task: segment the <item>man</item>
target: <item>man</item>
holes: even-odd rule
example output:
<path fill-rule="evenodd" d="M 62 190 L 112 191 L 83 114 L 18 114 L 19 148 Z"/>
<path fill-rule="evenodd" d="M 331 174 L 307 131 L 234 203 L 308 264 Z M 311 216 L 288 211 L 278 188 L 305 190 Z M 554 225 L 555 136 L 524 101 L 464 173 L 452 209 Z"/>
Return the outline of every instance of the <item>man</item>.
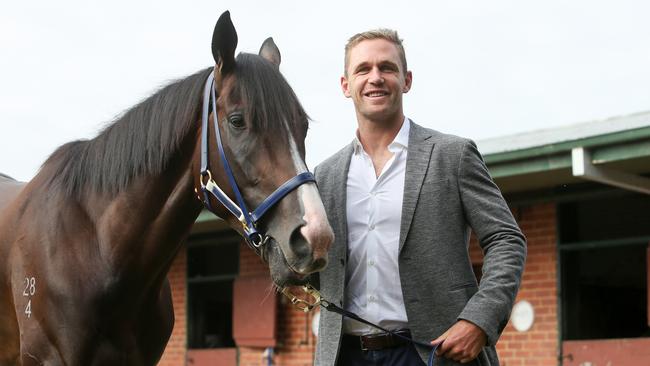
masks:
<path fill-rule="evenodd" d="M 486 366 L 499 364 L 494 346 L 507 322 L 520 282 L 526 255 L 525 240 L 472 141 L 421 127 L 404 116 L 401 97 L 410 90 L 413 77 L 408 69 L 402 43 L 395 31 L 382 29 L 356 34 L 346 45 L 344 76 L 340 77 L 343 94 L 354 102 L 358 126 L 357 135 L 353 142 L 317 167 L 316 178 L 336 239 L 330 251 L 330 265 L 318 276 L 322 297 L 383 327 L 419 340 L 439 344 L 436 365 L 454 365 L 464 363 Z M 419 349 L 370 327 L 328 311 L 322 311 L 315 365 L 421 365 L 428 356 L 429 349 Z M 483 274 L 479 287 L 476 282 L 468 252 L 470 227 L 475 232 L 484 253 Z"/>

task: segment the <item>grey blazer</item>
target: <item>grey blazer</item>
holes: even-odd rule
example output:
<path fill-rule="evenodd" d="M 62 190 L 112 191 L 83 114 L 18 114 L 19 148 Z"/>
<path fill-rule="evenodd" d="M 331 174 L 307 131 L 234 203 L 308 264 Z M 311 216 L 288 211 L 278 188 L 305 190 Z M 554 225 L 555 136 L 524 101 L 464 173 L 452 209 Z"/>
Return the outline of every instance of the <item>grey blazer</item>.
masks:
<path fill-rule="evenodd" d="M 424 128 L 411 121 L 405 179 L 399 246 L 399 272 L 409 327 L 415 339 L 428 342 L 438 337 L 459 319 L 465 319 L 481 327 L 487 335 L 488 344 L 474 361 L 473 365 L 494 366 L 499 364 L 494 346 L 507 322 L 518 290 L 526 256 L 526 241 L 498 188 L 492 180 L 475 144 L 469 140 Z M 351 143 L 319 165 L 315 172 L 321 196 L 336 238 L 329 252 L 329 265 L 318 277 L 319 285 L 323 298 L 343 306 L 347 247 L 346 188 L 347 175 L 353 148 Z M 323 310 L 321 314 L 315 361 L 315 365 L 330 366 L 335 364 L 341 340 L 342 319 L 340 315 Z M 468 251 L 470 228 L 475 232 L 484 254 L 483 274 L 479 287 L 474 276 Z M 458 364 L 448 359 L 435 360 L 437 366 Z M 428 356 L 428 349 L 418 349 L 424 361 Z"/>

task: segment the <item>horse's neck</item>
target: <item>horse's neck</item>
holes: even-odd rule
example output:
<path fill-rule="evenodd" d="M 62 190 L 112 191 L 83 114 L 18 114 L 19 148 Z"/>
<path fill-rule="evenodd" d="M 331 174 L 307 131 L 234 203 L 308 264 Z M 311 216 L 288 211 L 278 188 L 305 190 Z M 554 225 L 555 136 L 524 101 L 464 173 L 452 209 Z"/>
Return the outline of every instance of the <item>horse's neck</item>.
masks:
<path fill-rule="evenodd" d="M 181 154 L 158 176 L 143 176 L 135 179 L 129 187 L 108 200 L 104 200 L 106 207 L 97 207 L 95 224 L 97 231 L 99 245 L 103 256 L 109 259 L 112 270 L 120 271 L 125 267 L 130 267 L 145 273 L 149 271 L 164 276 L 183 239 L 189 232 L 202 207 L 193 193 L 193 178 L 191 174 L 191 154 Z M 91 207 L 93 202 L 87 202 Z"/>

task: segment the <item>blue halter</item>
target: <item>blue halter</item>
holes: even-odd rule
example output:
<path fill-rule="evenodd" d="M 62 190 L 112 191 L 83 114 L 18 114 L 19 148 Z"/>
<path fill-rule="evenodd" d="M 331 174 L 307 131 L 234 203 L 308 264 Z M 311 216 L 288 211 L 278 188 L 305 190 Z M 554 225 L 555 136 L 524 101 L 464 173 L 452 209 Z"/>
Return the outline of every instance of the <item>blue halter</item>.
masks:
<path fill-rule="evenodd" d="M 207 209 L 217 215 L 209 200 L 210 194 L 214 197 L 233 215 L 238 219 L 242 226 L 246 242 L 260 255 L 264 244 L 268 241 L 269 236 L 258 231 L 257 224 L 266 212 L 289 193 L 303 184 L 310 182 L 315 182 L 315 176 L 310 172 L 300 173 L 283 184 L 269 196 L 253 211 L 249 213 L 225 154 L 218 124 L 218 118 L 216 98 L 216 88 L 212 71 L 206 81 L 204 91 L 202 117 L 201 168 L 200 179 L 203 196 L 202 201 Z M 210 110 L 210 102 L 214 110 L 214 127 L 219 154 L 227 177 L 236 199 L 237 203 L 232 201 L 215 182 L 209 169 L 208 142 L 208 125 Z"/>

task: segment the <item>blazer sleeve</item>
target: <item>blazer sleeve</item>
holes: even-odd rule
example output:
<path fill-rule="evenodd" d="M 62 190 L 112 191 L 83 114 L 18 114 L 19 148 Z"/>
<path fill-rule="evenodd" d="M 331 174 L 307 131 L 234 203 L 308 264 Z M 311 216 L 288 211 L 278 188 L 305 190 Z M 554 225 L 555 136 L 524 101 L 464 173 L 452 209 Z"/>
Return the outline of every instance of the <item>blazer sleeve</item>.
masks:
<path fill-rule="evenodd" d="M 520 284 L 526 256 L 526 241 L 500 191 L 489 174 L 486 166 L 474 142 L 468 140 L 463 148 L 458 169 L 458 186 L 465 217 L 478 239 L 484 255 L 482 275 L 478 290 L 470 299 L 458 317 L 474 323 L 486 332 L 488 345 L 495 345 L 508 321 Z"/>

